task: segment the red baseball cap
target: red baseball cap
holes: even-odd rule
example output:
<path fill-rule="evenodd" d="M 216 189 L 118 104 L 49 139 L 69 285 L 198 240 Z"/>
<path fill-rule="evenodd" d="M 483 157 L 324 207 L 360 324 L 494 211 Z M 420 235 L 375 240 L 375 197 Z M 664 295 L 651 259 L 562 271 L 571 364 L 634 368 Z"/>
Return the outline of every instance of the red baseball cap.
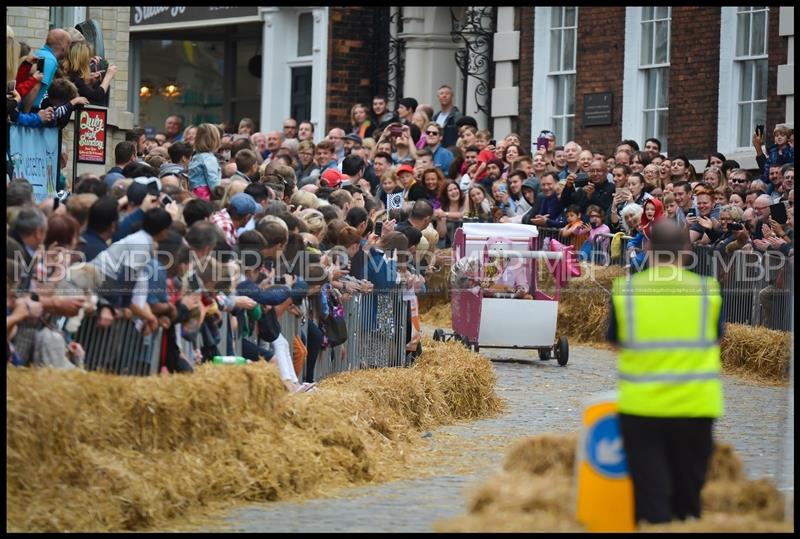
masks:
<path fill-rule="evenodd" d="M 320 175 L 321 180 L 324 180 L 327 186 L 333 188 L 337 188 L 341 184 L 344 179 L 348 178 L 348 176 L 344 175 L 335 168 L 329 168 L 323 172 L 321 176 Z"/>
<path fill-rule="evenodd" d="M 404 165 L 400 165 L 397 169 L 396 172 L 398 175 L 403 172 L 408 172 L 413 174 L 414 170 L 412 166 L 408 164 L 402 164 Z"/>

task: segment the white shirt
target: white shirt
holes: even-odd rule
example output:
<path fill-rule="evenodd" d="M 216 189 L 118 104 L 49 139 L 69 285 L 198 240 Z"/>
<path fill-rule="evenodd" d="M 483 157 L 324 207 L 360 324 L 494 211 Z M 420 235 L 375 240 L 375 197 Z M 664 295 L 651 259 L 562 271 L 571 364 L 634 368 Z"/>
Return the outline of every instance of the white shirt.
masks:
<path fill-rule="evenodd" d="M 440 112 L 436 119 L 437 124 L 444 128 L 446 120 L 450 113 L 446 112 Z"/>

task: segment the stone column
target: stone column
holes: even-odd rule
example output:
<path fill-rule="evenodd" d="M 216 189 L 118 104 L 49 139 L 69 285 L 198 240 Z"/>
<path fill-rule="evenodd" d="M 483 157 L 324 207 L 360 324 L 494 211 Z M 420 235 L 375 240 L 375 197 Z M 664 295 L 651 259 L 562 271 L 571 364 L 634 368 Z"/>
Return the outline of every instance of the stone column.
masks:
<path fill-rule="evenodd" d="M 515 129 L 520 130 L 519 126 L 515 127 L 513 120 L 519 113 L 519 88 L 514 84 L 513 75 L 513 63 L 519 61 L 520 53 L 519 45 L 520 41 L 520 32 L 514 30 L 515 7 L 498 7 L 497 18 L 497 31 L 494 35 L 493 58 L 495 65 L 495 80 L 492 92 L 492 115 L 494 122 L 494 134 L 496 139 L 504 138 Z"/>
<path fill-rule="evenodd" d="M 404 83 L 401 97 L 408 96 L 416 98 L 420 104 L 429 103 L 437 112 L 439 107 L 437 92 L 440 86 L 446 84 L 454 88 L 454 102 L 459 104 L 463 90 L 460 73 L 455 62 L 455 51 L 460 46 L 453 42 L 450 35 L 449 16 L 449 7 L 413 7 L 403 9 L 404 32 L 398 36 L 406 41 L 406 53 L 404 71 Z"/>

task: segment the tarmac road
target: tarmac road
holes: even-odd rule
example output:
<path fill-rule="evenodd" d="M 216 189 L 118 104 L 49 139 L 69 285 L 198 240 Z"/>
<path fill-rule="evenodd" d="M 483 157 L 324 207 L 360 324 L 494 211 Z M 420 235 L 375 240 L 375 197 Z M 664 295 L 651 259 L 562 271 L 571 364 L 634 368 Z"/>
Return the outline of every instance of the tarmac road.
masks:
<path fill-rule="evenodd" d="M 465 513 L 468 491 L 496 470 L 509 446 L 520 438 L 543 432 L 577 432 L 582 400 L 591 394 L 614 389 L 614 354 L 607 350 L 573 346 L 567 367 L 559 367 L 555 360 L 539 361 L 535 351 L 493 350 L 481 349 L 488 357 L 500 359 L 528 359 L 525 364 L 496 361 L 497 391 L 508 403 L 506 411 L 498 417 L 440 428 L 424 435 L 429 444 L 424 450 L 432 455 L 440 453 L 462 454 L 464 458 L 448 458 L 431 474 L 421 478 L 347 489 L 334 498 L 312 500 L 300 503 L 280 502 L 244 506 L 230 511 L 202 527 L 203 531 L 272 532 L 430 532 L 435 521 Z M 726 415 L 715 427 L 715 436 L 718 440 L 732 443 L 742 459 L 748 476 L 775 478 L 780 463 L 782 438 L 788 406 L 787 388 L 763 385 L 724 375 Z"/>

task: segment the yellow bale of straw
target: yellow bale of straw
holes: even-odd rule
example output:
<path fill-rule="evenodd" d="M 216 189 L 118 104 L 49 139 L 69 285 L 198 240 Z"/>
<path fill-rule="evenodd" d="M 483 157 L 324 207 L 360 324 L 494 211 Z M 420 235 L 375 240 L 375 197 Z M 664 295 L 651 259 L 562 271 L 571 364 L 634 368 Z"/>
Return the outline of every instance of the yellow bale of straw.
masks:
<path fill-rule="evenodd" d="M 375 370 L 342 374 L 323 381 L 318 392 L 288 395 L 274 366 L 261 363 L 238 367 L 201 366 L 194 375 L 140 378 L 40 369 L 7 368 L 7 529 L 19 531 L 100 531 L 148 529 L 210 504 L 239 501 L 265 501 L 318 495 L 344 486 L 404 477 L 408 474 L 407 454 L 419 441 L 419 431 L 457 419 L 471 419 L 495 414 L 502 406 L 494 392 L 495 377 L 491 362 L 457 344 L 425 342 L 426 351 L 412 368 Z"/>
<path fill-rule="evenodd" d="M 436 522 L 434 529 L 440 532 L 508 532 L 585 531 L 575 519 L 575 490 L 574 463 L 577 434 L 548 434 L 521 439 L 510 448 L 501 470 L 470 491 L 467 514 Z M 705 486 L 701 494 L 704 513 L 702 518 L 679 523 L 640 526 L 641 531 L 791 531 L 794 523 L 782 521 L 784 501 L 780 492 L 766 479 L 751 481 L 744 478 L 740 460 L 729 444 L 716 444 Z"/>

